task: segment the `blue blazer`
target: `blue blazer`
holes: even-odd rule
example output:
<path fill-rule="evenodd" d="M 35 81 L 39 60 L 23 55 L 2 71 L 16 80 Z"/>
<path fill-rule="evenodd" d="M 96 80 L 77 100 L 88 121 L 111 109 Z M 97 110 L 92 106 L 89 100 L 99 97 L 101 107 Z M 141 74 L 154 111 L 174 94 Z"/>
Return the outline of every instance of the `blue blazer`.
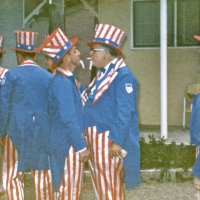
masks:
<path fill-rule="evenodd" d="M 131 72 L 128 67 L 124 67 L 119 69 L 117 75 L 106 92 L 99 98 L 95 104 L 92 103 L 94 97 L 90 95 L 90 90 L 88 91 L 89 97 L 85 105 L 83 114 L 84 124 L 84 128 L 96 126 L 99 133 L 110 130 L 109 139 L 113 141 L 119 145 L 128 152 L 127 156 L 124 158 L 125 178 L 127 188 L 133 188 L 137 186 L 140 182 L 140 152 L 139 137 L 138 118 L 137 105 L 138 85 L 137 81 L 135 77 Z M 133 90 L 132 92 L 131 87 Z"/>
<path fill-rule="evenodd" d="M 200 94 L 198 94 L 193 97 L 192 107 L 192 111 L 190 121 L 190 136 L 191 144 L 193 144 L 197 146 L 198 148 L 200 145 Z M 199 154 L 193 166 L 193 173 L 196 177 L 200 178 L 200 154 Z"/>
<path fill-rule="evenodd" d="M 191 144 L 195 144 L 196 146 L 200 146 L 200 94 L 198 94 L 193 97 L 192 106 L 192 111 L 190 119 L 190 134 Z"/>
<path fill-rule="evenodd" d="M 5 84 L 3 81 L 0 86 L 0 135 L 2 136 L 8 134 L 8 135 L 16 148 L 18 153 L 18 171 L 23 171 L 33 169 L 40 170 L 49 169 L 49 162 L 48 158 L 49 150 L 49 122 L 47 98 L 48 96 L 48 88 L 50 80 L 52 75 L 45 70 L 38 66 L 33 64 L 25 66 L 18 66 L 7 72 L 5 76 Z"/>
<path fill-rule="evenodd" d="M 84 136 L 81 134 L 84 132 L 82 124 L 82 105 L 79 91 L 77 89 L 75 82 L 74 76 L 67 77 L 60 74 L 56 74 L 53 78 L 50 85 L 49 94 L 49 108 L 51 127 L 50 133 L 51 137 L 51 147 L 50 156 L 51 170 L 53 182 L 55 190 L 57 190 L 61 182 L 66 157 L 67 157 L 69 150 L 72 145 L 76 152 L 77 151 L 81 150 L 87 146 L 84 140 Z"/>
<path fill-rule="evenodd" d="M 200 178 L 200 154 L 199 154 L 196 159 L 195 164 L 194 162 L 193 169 L 192 168 L 193 171 L 193 175 L 196 177 Z"/>

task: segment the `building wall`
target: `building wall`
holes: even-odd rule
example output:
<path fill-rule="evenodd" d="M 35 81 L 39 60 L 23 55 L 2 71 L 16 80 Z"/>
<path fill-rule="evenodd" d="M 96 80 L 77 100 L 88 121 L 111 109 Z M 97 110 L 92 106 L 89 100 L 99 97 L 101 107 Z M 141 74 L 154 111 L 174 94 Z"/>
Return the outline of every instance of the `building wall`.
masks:
<path fill-rule="evenodd" d="M 16 30 L 22 28 L 23 12 L 22 0 L 1 0 L 0 13 L 0 33 L 3 35 L 4 39 L 4 49 L 6 49 L 6 53 L 4 56 L 3 61 L 1 65 L 8 68 L 12 68 L 12 66 L 16 65 L 16 59 L 15 52 L 12 50 L 9 49 L 12 48 L 16 46 L 15 43 L 14 36 L 14 30 Z"/>
<path fill-rule="evenodd" d="M 78 42 L 77 46 L 81 53 L 81 58 L 83 61 L 85 65 L 85 69 L 84 69 L 80 66 L 76 66 L 75 72 L 79 80 L 87 86 L 90 82 L 91 76 L 91 72 L 89 69 L 89 62 L 86 58 L 90 57 L 90 48 L 85 44 L 89 41 L 90 41 L 93 36 L 94 26 L 94 17 L 95 17 L 91 12 L 86 9 L 82 9 L 77 12 L 73 12 L 73 13 L 67 15 L 65 19 L 66 26 L 66 33 L 69 38 L 74 37 L 78 37 Z"/>
<path fill-rule="evenodd" d="M 1 0 L 0 13 L 0 33 L 3 35 L 4 39 L 4 43 L 3 45 L 6 50 L 6 53 L 3 58 L 3 62 L 1 64 L 2 66 L 10 69 L 15 66 L 17 65 L 15 51 L 11 50 L 11 48 L 16 47 L 16 43 L 14 31 L 17 30 L 23 29 L 23 1 L 21 0 Z M 37 20 L 33 18 L 27 25 L 25 29 L 34 31 L 38 32 L 37 41 L 36 47 L 38 47 L 45 37 L 45 36 L 48 32 L 48 23 L 46 19 L 41 18 L 37 19 Z M 37 62 L 41 62 L 41 57 L 42 56 L 38 55 Z"/>
<path fill-rule="evenodd" d="M 99 0 L 99 4 L 100 22 L 112 24 L 121 28 L 126 32 L 125 42 L 123 46 L 123 50 L 126 58 L 126 62 L 136 76 L 139 82 L 139 97 L 138 101 L 139 115 L 139 122 L 143 125 L 160 125 L 160 54 L 159 49 L 130 49 L 131 40 L 130 42 L 131 36 L 130 22 L 131 14 L 131 0 Z M 168 51 L 168 125 L 182 125 L 183 100 L 184 94 L 185 96 L 187 86 L 191 84 L 200 82 L 200 57 L 198 52 L 199 48 L 169 48 Z"/>

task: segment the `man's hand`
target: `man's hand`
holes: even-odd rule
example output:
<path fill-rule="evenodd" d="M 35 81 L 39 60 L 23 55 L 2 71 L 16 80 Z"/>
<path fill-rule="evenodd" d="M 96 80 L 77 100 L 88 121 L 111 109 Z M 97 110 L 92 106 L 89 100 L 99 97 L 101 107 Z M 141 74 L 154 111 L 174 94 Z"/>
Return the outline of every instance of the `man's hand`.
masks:
<path fill-rule="evenodd" d="M 109 147 L 109 155 L 111 158 L 121 156 L 121 152 L 122 150 L 121 146 L 120 146 L 117 144 L 113 142 L 112 142 Z"/>
<path fill-rule="evenodd" d="M 80 161 L 83 162 L 87 161 L 89 158 L 90 153 L 88 149 L 86 149 L 78 154 L 80 154 Z"/>
<path fill-rule="evenodd" d="M 194 177 L 194 185 L 197 190 L 200 190 L 200 179 L 196 177 Z"/>

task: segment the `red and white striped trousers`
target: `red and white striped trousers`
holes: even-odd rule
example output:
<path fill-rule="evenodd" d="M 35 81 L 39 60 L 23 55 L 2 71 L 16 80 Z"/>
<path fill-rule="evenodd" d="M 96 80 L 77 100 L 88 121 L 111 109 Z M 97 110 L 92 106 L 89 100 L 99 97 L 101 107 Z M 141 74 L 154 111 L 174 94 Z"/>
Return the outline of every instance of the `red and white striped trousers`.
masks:
<path fill-rule="evenodd" d="M 18 163 L 17 156 L 17 152 L 9 137 L 7 135 L 5 143 L 5 149 L 3 167 L 3 185 L 6 195 L 6 199 L 9 200 L 24 200 L 24 174 L 21 172 L 17 172 L 17 167 Z M 49 171 L 45 170 L 46 171 L 41 171 L 33 170 L 32 172 L 33 178 L 33 182 L 35 194 L 35 200 L 50 200 L 52 195 L 52 190 L 51 177 Z"/>
<path fill-rule="evenodd" d="M 34 170 L 32 171 L 34 191 L 35 195 L 35 200 L 78 200 L 79 198 L 82 186 L 83 164 L 79 160 L 79 154 L 77 153 L 71 148 L 69 152 L 68 156 L 65 161 L 65 166 L 63 174 L 62 182 L 57 192 L 54 192 L 51 175 L 49 170 L 40 171 L 42 170 Z M 6 137 L 5 148 L 4 160 L 3 167 L 3 186 L 6 194 L 7 200 L 24 200 L 24 181 L 22 172 L 17 172 L 17 163 L 18 165 L 17 156 L 17 152 L 9 137 Z"/>
<path fill-rule="evenodd" d="M 98 134 L 96 127 L 91 127 L 86 129 L 86 136 L 90 153 L 89 165 L 91 173 L 93 185 L 95 190 L 96 195 L 99 200 L 123 200 L 124 198 L 123 177 L 124 171 L 123 160 L 119 158 L 113 158 L 111 159 L 108 154 L 110 142 L 108 138 L 109 132 L 109 131 L 104 132 L 100 134 Z"/>
<path fill-rule="evenodd" d="M 64 170 L 62 177 L 62 182 L 58 190 L 55 194 L 56 200 L 79 200 L 82 187 L 83 174 L 84 168 L 84 164 L 79 161 L 79 153 L 76 153 L 72 147 L 71 147 L 69 151 L 69 153 L 65 161 L 65 165 Z"/>
<path fill-rule="evenodd" d="M 6 194 L 6 198 L 9 200 L 23 200 L 24 198 L 23 188 L 24 188 L 23 174 L 21 172 L 17 172 L 17 163 L 18 165 L 17 158 L 17 152 L 14 146 L 8 136 L 6 137 L 5 146 L 4 156 L 3 167 L 3 186 Z"/>

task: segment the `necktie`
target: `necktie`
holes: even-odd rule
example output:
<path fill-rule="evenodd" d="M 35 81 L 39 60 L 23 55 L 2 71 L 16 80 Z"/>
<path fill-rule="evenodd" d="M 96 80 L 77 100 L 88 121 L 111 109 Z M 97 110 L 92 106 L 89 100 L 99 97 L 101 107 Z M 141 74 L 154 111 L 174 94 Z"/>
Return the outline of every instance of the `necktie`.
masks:
<path fill-rule="evenodd" d="M 105 68 L 101 67 L 103 68 L 98 69 L 100 70 L 100 72 L 104 73 L 105 72 Z"/>

